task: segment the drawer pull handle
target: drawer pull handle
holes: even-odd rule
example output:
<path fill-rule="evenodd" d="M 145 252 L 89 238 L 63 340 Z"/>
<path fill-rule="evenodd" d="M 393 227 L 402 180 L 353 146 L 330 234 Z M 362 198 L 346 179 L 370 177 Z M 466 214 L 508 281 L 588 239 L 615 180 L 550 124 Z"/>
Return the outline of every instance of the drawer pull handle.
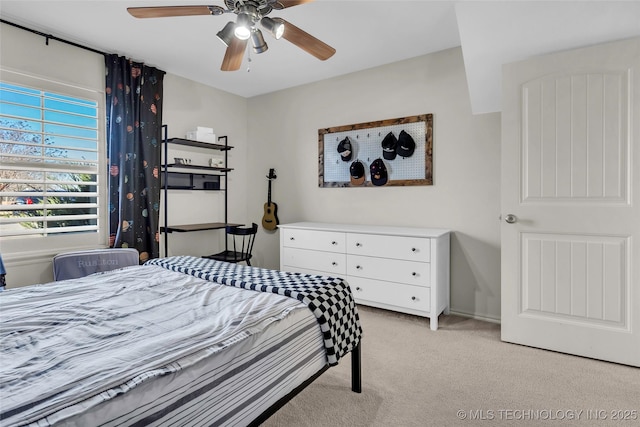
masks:
<path fill-rule="evenodd" d="M 362 291 L 363 290 L 359 287 L 356 287 L 357 292 L 358 291 Z"/>
<path fill-rule="evenodd" d="M 357 264 L 356 269 L 361 270 L 362 268 L 362 266 L 358 265 Z"/>
<path fill-rule="evenodd" d="M 412 276 L 416 277 L 418 275 L 417 272 L 412 272 Z"/>
<path fill-rule="evenodd" d="M 356 242 L 356 247 L 361 247 L 362 245 L 362 244 L 358 242 L 357 244 Z"/>
<path fill-rule="evenodd" d="M 412 248 L 411 251 L 415 253 L 416 251 L 417 253 L 417 248 L 413 247 L 415 248 Z"/>
<path fill-rule="evenodd" d="M 296 239 L 294 237 L 290 237 L 290 240 L 293 241 Z"/>
<path fill-rule="evenodd" d="M 415 296 L 412 296 L 411 298 L 414 302 L 417 298 Z"/>
<path fill-rule="evenodd" d="M 333 267 L 334 266 L 337 266 L 337 262 L 332 262 Z"/>
<path fill-rule="evenodd" d="M 335 246 L 336 244 L 337 246 L 337 242 L 336 241 L 332 241 L 331 244 Z"/>

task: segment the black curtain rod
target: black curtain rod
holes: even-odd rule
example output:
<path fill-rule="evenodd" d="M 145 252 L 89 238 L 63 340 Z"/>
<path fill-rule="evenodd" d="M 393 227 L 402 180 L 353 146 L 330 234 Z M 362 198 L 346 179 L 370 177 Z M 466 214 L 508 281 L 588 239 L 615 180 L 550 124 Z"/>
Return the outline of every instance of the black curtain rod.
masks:
<path fill-rule="evenodd" d="M 0 18 L 1 23 L 13 26 L 32 33 L 45 37 L 46 41 L 46 45 L 48 45 L 50 40 L 55 40 L 67 44 L 102 55 L 107 55 L 107 53 L 85 46 L 66 40 L 57 37 L 50 34 L 48 34 L 19 25 L 5 20 Z"/>

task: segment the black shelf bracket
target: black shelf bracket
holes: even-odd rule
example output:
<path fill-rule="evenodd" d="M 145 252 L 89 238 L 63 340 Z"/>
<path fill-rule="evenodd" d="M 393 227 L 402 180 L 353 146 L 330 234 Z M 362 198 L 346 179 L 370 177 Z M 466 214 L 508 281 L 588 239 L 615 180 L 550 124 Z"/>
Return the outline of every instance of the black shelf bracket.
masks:
<path fill-rule="evenodd" d="M 168 152 L 168 125 L 162 125 L 164 136 L 163 135 L 164 149 L 164 161 L 163 176 L 164 198 L 164 231 L 164 256 L 167 257 L 168 255 L 168 234 L 166 230 L 168 229 L 168 170 L 167 166 Z"/>

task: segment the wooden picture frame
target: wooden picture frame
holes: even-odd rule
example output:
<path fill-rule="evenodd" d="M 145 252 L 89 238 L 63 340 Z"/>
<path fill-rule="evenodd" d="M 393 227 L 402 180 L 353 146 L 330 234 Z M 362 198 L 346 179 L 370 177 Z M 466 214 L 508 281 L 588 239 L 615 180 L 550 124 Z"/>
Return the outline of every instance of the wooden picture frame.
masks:
<path fill-rule="evenodd" d="M 423 114 L 414 116 L 333 127 L 318 130 L 318 177 L 319 187 L 363 187 L 433 185 L 433 114 Z M 392 159 L 386 159 L 383 155 L 382 141 L 390 132 L 397 139 L 402 130 L 410 136 L 415 143 L 415 150 L 408 158 L 397 155 Z M 381 185 L 379 179 L 372 183 L 370 166 L 377 158 L 384 163 L 387 173 L 386 182 Z M 350 165 L 357 160 L 361 161 L 365 168 L 365 183 L 351 182 Z M 339 153 L 340 145 L 347 139 L 353 148 L 351 156 L 343 156 Z"/>

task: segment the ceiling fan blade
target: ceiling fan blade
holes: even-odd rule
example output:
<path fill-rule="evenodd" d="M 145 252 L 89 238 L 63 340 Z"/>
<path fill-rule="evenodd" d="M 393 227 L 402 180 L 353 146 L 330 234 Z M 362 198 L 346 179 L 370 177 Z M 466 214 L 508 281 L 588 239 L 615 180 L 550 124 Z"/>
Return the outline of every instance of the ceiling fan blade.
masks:
<path fill-rule="evenodd" d="M 335 54 L 336 50 L 332 47 L 311 35 L 285 20 L 281 18 L 272 18 L 275 20 L 284 24 L 285 28 L 284 33 L 282 37 L 310 54 L 323 61 L 329 58 Z"/>
<path fill-rule="evenodd" d="M 130 7 L 126 9 L 131 15 L 137 18 L 150 18 L 167 17 L 184 16 L 207 15 L 219 15 L 225 12 L 222 7 L 218 6 L 194 5 L 196 6 L 169 6 L 147 7 Z"/>
<path fill-rule="evenodd" d="M 279 10 L 290 7 L 311 2 L 315 0 L 275 0 L 271 5 L 274 9 Z"/>
<path fill-rule="evenodd" d="M 235 71 L 240 68 L 248 40 L 241 40 L 235 37 L 233 37 L 230 44 L 226 50 L 224 58 L 221 67 L 221 71 Z"/>

